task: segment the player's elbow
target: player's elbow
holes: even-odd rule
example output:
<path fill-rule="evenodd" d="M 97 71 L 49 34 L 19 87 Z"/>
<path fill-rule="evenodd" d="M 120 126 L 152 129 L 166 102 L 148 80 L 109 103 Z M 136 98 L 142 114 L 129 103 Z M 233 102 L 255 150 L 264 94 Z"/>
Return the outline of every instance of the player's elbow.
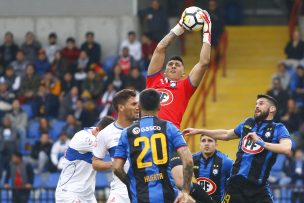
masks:
<path fill-rule="evenodd" d="M 98 164 L 98 160 L 94 160 L 93 158 L 92 163 L 92 168 L 97 171 L 99 170 Z"/>
<path fill-rule="evenodd" d="M 283 151 L 283 155 L 284 154 L 290 157 L 291 155 L 292 157 L 292 152 L 291 145 L 290 147 L 286 147 Z"/>
<path fill-rule="evenodd" d="M 210 64 L 210 60 L 208 59 L 204 59 L 199 61 L 199 65 L 201 68 L 202 69 L 207 69 L 208 68 Z"/>
<path fill-rule="evenodd" d="M 166 49 L 166 47 L 160 43 L 159 43 L 156 48 L 154 52 L 159 53 L 164 53 Z"/>
<path fill-rule="evenodd" d="M 193 165 L 194 165 L 192 157 L 188 157 L 184 160 L 185 168 L 191 169 L 192 170 L 193 169 Z"/>

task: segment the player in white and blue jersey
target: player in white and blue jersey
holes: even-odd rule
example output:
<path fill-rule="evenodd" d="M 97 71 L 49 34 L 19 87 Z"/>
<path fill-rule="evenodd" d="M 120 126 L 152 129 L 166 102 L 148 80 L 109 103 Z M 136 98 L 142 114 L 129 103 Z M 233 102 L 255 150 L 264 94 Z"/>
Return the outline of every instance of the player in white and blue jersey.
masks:
<path fill-rule="evenodd" d="M 138 119 L 139 112 L 137 95 L 135 91 L 127 89 L 125 89 L 116 93 L 112 101 L 114 109 L 117 111 L 118 117 L 116 121 L 112 123 L 108 126 L 98 133 L 97 140 L 97 145 L 93 151 L 94 158 L 93 159 L 93 168 L 96 170 L 109 170 L 112 166 L 112 162 L 107 162 L 103 160 L 108 153 L 109 153 L 112 160 L 113 161 L 114 154 L 120 138 L 122 130 L 132 124 L 134 120 Z M 111 182 L 111 186 L 110 195 L 107 202 L 126 203 L 130 202 L 129 198 L 128 191 L 125 185 L 113 174 L 113 181 Z M 127 162 L 124 167 L 127 172 L 129 167 L 129 163 Z"/>
<path fill-rule="evenodd" d="M 99 132 L 102 129 L 114 120 L 113 118 L 109 117 L 105 117 L 97 123 L 96 127 L 86 128 L 76 133 L 73 137 L 65 154 L 64 162 L 63 164 L 64 166 L 62 171 L 57 185 L 55 197 L 57 203 L 68 203 L 72 202 L 93 203 L 97 202 L 94 195 L 95 189 L 96 175 L 96 171 L 92 167 L 92 156 L 93 147 L 96 146 L 96 137 Z"/>

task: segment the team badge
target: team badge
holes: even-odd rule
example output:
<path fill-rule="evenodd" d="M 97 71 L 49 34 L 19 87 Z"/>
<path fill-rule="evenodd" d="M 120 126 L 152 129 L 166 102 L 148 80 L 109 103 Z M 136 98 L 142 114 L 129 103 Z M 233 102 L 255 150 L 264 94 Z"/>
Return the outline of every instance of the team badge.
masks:
<path fill-rule="evenodd" d="M 272 135 L 271 134 L 270 132 L 266 132 L 265 135 L 266 138 L 268 138 Z"/>
<path fill-rule="evenodd" d="M 172 103 L 174 98 L 173 99 L 173 95 L 171 91 L 167 89 L 157 89 L 157 90 L 160 94 L 160 102 L 161 106 L 165 106 L 170 104 Z"/>
<path fill-rule="evenodd" d="M 218 169 L 213 169 L 213 171 L 212 171 L 214 175 L 217 175 L 218 173 Z"/>
<path fill-rule="evenodd" d="M 248 136 L 245 136 L 242 141 L 242 150 L 247 153 L 253 154 L 257 154 L 263 151 L 264 149 L 265 148 L 255 143 L 252 139 L 248 139 Z"/>
<path fill-rule="evenodd" d="M 216 185 L 211 179 L 203 177 L 198 178 L 196 179 L 198 184 L 203 188 L 208 195 L 210 195 L 214 193 L 216 191 L 217 187 Z"/>
<path fill-rule="evenodd" d="M 173 88 L 174 88 L 178 85 L 177 84 L 175 81 L 171 81 L 170 83 L 170 87 Z"/>

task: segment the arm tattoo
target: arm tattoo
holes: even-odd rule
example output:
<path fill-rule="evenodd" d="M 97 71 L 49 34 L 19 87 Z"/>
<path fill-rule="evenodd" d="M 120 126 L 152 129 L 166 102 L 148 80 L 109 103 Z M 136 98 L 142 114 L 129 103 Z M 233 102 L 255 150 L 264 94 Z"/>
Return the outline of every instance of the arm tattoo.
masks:
<path fill-rule="evenodd" d="M 118 169 L 117 168 L 114 172 L 117 177 L 128 187 L 129 185 L 129 179 L 123 168 L 124 167 Z"/>
<path fill-rule="evenodd" d="M 161 45 L 166 48 L 167 47 L 168 47 L 177 36 L 171 31 L 158 43 Z"/>
<path fill-rule="evenodd" d="M 187 190 L 188 191 L 190 190 L 190 186 L 192 178 L 193 172 L 193 162 L 191 162 L 189 164 L 189 158 L 192 161 L 192 157 L 191 152 L 190 152 L 188 147 L 183 147 L 182 149 L 181 147 L 179 154 L 182 160 L 183 164 L 183 189 Z"/>

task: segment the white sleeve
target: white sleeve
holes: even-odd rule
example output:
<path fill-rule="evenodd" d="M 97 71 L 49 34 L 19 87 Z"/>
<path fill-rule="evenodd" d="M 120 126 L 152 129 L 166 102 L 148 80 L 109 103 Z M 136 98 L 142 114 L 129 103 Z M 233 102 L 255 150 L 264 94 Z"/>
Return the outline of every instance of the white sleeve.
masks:
<path fill-rule="evenodd" d="M 51 160 L 54 165 L 57 166 L 58 162 L 58 155 L 59 147 L 58 142 L 55 142 L 53 146 L 52 145 L 51 154 Z"/>
<path fill-rule="evenodd" d="M 97 138 L 96 146 L 93 149 L 93 155 L 98 158 L 101 159 L 102 159 L 106 156 L 107 152 L 107 148 L 106 141 L 107 137 L 104 133 L 103 135 L 103 131 L 102 131 L 98 133 Z"/>
<path fill-rule="evenodd" d="M 78 151 L 83 152 L 92 152 L 93 150 L 93 146 L 96 145 L 96 137 L 90 133 L 85 131 L 80 131 L 79 133 L 73 143 L 71 140 L 70 147 Z"/>

